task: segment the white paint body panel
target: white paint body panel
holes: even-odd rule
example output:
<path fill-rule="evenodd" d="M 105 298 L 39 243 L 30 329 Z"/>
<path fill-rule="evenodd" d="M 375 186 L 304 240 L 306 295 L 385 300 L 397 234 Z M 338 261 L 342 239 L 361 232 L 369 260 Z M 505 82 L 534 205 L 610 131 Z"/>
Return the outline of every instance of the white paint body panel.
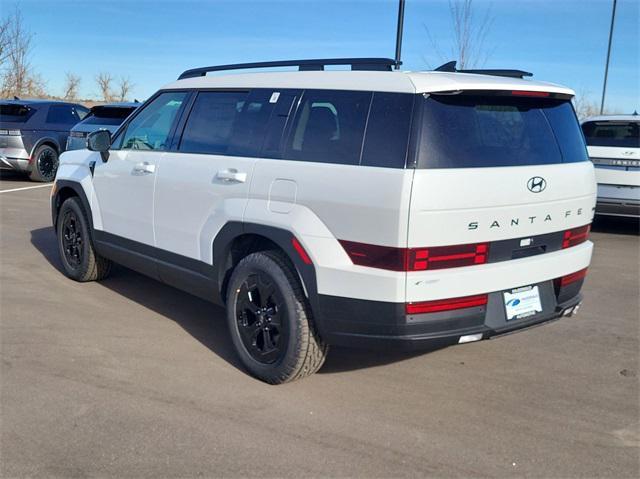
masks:
<path fill-rule="evenodd" d="M 164 154 L 157 175 L 154 220 L 156 247 L 184 256 L 212 264 L 212 250 L 213 240 L 221 228 L 229 221 L 241 221 L 246 205 L 253 167 L 257 159 L 216 155 L 190 154 L 170 152 Z M 217 173 L 232 169 L 247 175 L 245 182 L 231 182 L 220 179 Z"/>
<path fill-rule="evenodd" d="M 533 236 L 571 228 L 589 223 L 593 217 L 596 189 L 593 167 L 590 162 L 566 164 L 492 168 L 450 169 L 432 169 L 416 170 L 413 187 L 408 237 L 408 247 L 441 246 L 502 240 L 522 236 Z M 539 193 L 529 192 L 526 181 L 535 176 L 543 177 L 547 183 L 545 190 Z"/>
<path fill-rule="evenodd" d="M 150 151 L 128 150 L 110 151 L 108 162 L 96 161 L 93 182 L 95 197 L 92 202 L 98 202 L 101 206 L 101 229 L 112 234 L 149 245 L 154 245 L 154 228 L 153 224 L 154 200 L 154 191 L 157 171 L 158 165 L 163 153 Z M 145 164 L 150 167 L 148 172 L 141 172 L 138 168 Z"/>

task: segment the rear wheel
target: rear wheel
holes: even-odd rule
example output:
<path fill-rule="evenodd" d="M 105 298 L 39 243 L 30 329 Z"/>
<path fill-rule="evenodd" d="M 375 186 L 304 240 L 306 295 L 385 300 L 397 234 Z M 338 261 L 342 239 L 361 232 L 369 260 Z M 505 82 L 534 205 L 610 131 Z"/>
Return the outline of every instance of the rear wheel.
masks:
<path fill-rule="evenodd" d="M 29 174 L 31 181 L 46 182 L 54 181 L 57 172 L 59 161 L 58 152 L 52 147 L 48 145 L 42 145 L 37 148 L 33 156 L 32 168 Z"/>
<path fill-rule="evenodd" d="M 227 296 L 227 319 L 232 340 L 242 362 L 252 375 L 270 384 L 281 384 L 313 374 L 323 365 L 328 349 L 316 332 L 308 305 L 299 281 L 284 255 L 275 250 L 250 254 L 241 260 L 230 278 Z"/>
<path fill-rule="evenodd" d="M 58 214 L 57 225 L 57 236 L 60 258 L 66 275 L 76 281 L 85 282 L 103 279 L 110 273 L 111 263 L 108 259 L 102 257 L 95 252 L 90 235 L 88 222 L 86 213 L 77 197 L 71 197 L 64 201 Z"/>

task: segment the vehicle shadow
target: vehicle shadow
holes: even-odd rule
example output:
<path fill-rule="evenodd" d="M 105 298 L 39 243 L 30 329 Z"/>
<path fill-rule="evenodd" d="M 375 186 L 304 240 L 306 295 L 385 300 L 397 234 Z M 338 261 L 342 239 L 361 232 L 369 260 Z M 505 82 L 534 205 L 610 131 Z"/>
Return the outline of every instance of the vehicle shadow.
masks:
<path fill-rule="evenodd" d="M 617 217 L 609 216 L 596 216 L 592 224 L 592 231 L 595 232 L 608 233 L 615 234 L 640 236 L 640 219 L 638 218 Z"/>
<path fill-rule="evenodd" d="M 110 276 L 98 284 L 175 322 L 198 341 L 228 363 L 240 370 L 245 371 L 234 350 L 227 327 L 224 309 L 187 293 L 166 285 L 121 266 L 115 266 Z M 337 347 L 331 349 L 325 364 L 319 372 L 326 374 L 339 373 L 385 365 L 405 360 L 446 347 L 446 344 L 434 344 L 431 348 L 408 352 L 392 351 L 376 351 Z M 52 226 L 31 230 L 31 243 L 51 265 L 62 273 L 62 265 L 59 259 L 56 240 Z"/>
<path fill-rule="evenodd" d="M 28 181 L 28 175 L 24 174 L 13 171 L 5 170 L 0 170 L 0 180 L 5 181 L 12 181 L 21 182 Z"/>
<path fill-rule="evenodd" d="M 129 269 L 116 265 L 107 279 L 100 281 L 100 285 L 175 322 L 198 341 L 221 358 L 240 370 L 244 370 L 236 355 L 227 329 L 224 309 L 194 296 L 163 284 Z M 55 235 L 52 227 L 31 230 L 31 243 L 51 265 L 62 273 L 62 265 L 59 258 Z"/>

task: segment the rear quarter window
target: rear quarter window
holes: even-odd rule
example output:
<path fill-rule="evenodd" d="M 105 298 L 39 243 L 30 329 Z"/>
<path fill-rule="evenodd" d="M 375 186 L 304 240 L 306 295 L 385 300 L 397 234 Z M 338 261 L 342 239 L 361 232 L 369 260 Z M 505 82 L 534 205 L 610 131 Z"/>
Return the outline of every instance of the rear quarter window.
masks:
<path fill-rule="evenodd" d="M 366 124 L 372 96 L 371 92 L 322 90 L 306 90 L 297 111 L 284 155 L 285 159 L 302 161 L 358 165 L 360 161 Z"/>
<path fill-rule="evenodd" d="M 74 125 L 87 115 L 88 110 L 83 108 L 78 108 L 71 105 L 51 105 L 48 110 L 46 119 L 46 123 L 66 125 Z"/>
<path fill-rule="evenodd" d="M 361 162 L 362 166 L 367 166 L 401 168 L 405 168 L 411 125 L 412 111 L 415 95 L 411 94 L 375 92 L 373 98 L 367 124 L 366 133 Z"/>
<path fill-rule="evenodd" d="M 461 95 L 431 95 L 424 100 L 418 164 L 419 168 L 466 168 L 535 165 L 588 161 L 586 149 L 573 108 L 567 100 L 459 94 Z"/>

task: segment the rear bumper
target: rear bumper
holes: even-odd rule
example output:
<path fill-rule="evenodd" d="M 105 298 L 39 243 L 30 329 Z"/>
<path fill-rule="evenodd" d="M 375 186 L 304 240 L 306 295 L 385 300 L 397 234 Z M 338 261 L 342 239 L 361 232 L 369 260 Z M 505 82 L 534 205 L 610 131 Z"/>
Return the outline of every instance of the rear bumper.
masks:
<path fill-rule="evenodd" d="M 29 160 L 22 158 L 16 158 L 10 157 L 0 154 L 0 170 L 4 170 L 15 171 L 19 172 L 24 173 L 28 172 L 29 168 Z"/>
<path fill-rule="evenodd" d="M 325 296 L 320 296 L 318 322 L 320 332 L 329 344 L 344 346 L 361 347 L 377 349 L 418 350 L 437 344 L 445 345 L 459 343 L 462 336 L 477 335 L 476 339 L 485 339 L 542 324 L 570 315 L 583 298 L 580 292 L 582 281 L 569 285 L 558 292 L 555 288 L 553 281 L 538 282 L 543 311 L 527 318 L 507 321 L 502 291 L 490 293 L 487 305 L 452 311 L 414 315 L 405 315 L 405 304 L 390 303 Z"/>
<path fill-rule="evenodd" d="M 598 186 L 598 194 L 595 213 L 598 215 L 609 216 L 640 217 L 640 186 L 620 184 L 604 184 L 600 183 Z"/>

